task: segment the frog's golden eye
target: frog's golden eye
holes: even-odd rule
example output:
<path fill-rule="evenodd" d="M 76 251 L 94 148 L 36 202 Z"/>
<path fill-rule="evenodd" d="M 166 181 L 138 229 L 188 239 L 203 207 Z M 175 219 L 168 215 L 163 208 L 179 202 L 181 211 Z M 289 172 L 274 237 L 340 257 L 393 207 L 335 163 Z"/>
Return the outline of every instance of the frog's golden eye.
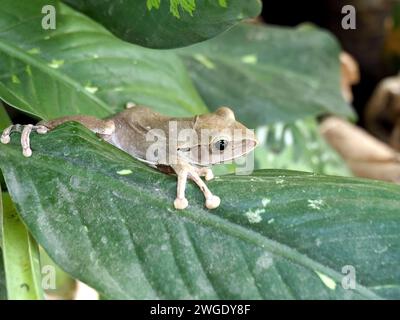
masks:
<path fill-rule="evenodd" d="M 220 151 L 224 151 L 228 146 L 228 142 L 229 141 L 221 139 L 223 140 L 218 140 L 218 141 L 214 143 L 215 148 Z"/>

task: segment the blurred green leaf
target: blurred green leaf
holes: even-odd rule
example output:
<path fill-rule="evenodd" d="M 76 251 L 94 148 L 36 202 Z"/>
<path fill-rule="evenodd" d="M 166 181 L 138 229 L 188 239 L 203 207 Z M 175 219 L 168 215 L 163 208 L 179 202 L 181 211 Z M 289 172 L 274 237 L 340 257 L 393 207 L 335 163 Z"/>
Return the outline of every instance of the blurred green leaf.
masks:
<path fill-rule="evenodd" d="M 393 27 L 396 28 L 400 28 L 400 4 L 399 2 L 395 2 L 393 5 L 393 9 L 392 13 L 393 23 L 394 24 Z"/>
<path fill-rule="evenodd" d="M 45 135 L 32 135 L 33 156 L 29 158 L 22 157 L 17 134 L 10 145 L 0 145 L 0 165 L 13 198 L 26 224 L 54 261 L 72 275 L 98 290 L 103 297 L 125 299 L 161 298 L 166 299 L 200 298 L 247 299 L 345 299 L 400 297 L 400 271 L 398 264 L 400 257 L 400 217 L 398 210 L 400 203 L 400 187 L 393 184 L 350 178 L 343 178 L 276 170 L 255 172 L 250 176 L 223 176 L 209 183 L 210 189 L 222 198 L 221 207 L 212 211 L 204 209 L 204 200 L 199 190 L 189 183 L 187 194 L 190 204 L 188 210 L 178 211 L 173 209 L 176 187 L 176 178 L 159 173 L 112 146 L 99 140 L 95 135 L 78 124 L 68 123 Z M 356 290 L 344 290 L 341 285 L 343 279 L 342 268 L 347 265 L 355 266 L 356 274 Z M 130 175 L 117 174 L 123 169 L 132 171 Z"/>
<path fill-rule="evenodd" d="M 3 204 L 0 208 L 2 233 L 2 243 L 3 259 L 7 290 L 7 295 L 10 300 L 30 300 L 43 299 L 43 293 L 41 287 L 41 277 L 39 259 L 39 253 L 37 245 L 34 239 L 32 238 L 24 225 L 20 220 L 9 195 L 3 192 L 2 196 Z"/>
<path fill-rule="evenodd" d="M 4 268 L 3 258 L 1 248 L 0 249 L 0 300 L 6 300 L 7 298 L 7 293 L 5 277 Z"/>
<path fill-rule="evenodd" d="M 151 106 L 156 110 L 165 114 L 181 116 L 207 112 L 207 109 L 194 88 L 180 59 L 170 52 L 155 51 L 126 43 L 117 39 L 102 27 L 88 18 L 55 1 L 42 0 L 22 1 L 2 0 L 0 14 L 0 74 L 0 98 L 15 107 L 43 119 L 49 119 L 72 114 L 84 114 L 102 117 L 110 115 L 123 109 L 125 103 L 130 101 Z M 41 8 L 48 4 L 56 6 L 57 18 L 57 28 L 53 30 L 44 30 L 41 26 Z"/>
<path fill-rule="evenodd" d="M 2 130 L 11 124 L 11 120 L 8 115 L 1 101 L 0 102 L 0 131 Z"/>
<path fill-rule="evenodd" d="M 331 113 L 349 117 L 356 116 L 351 108 L 344 100 L 341 94 L 339 57 L 340 47 L 332 35 L 315 27 L 304 25 L 295 29 L 260 25 L 241 24 L 211 40 L 186 48 L 175 50 L 185 60 L 193 80 L 204 101 L 212 110 L 222 105 L 231 106 L 239 119 L 252 128 L 276 122 L 290 122 L 310 116 Z"/>
<path fill-rule="evenodd" d="M 267 126 L 261 127 L 256 130 L 259 143 L 259 147 L 255 149 L 256 168 L 261 169 L 269 169 L 267 168 L 297 170 L 331 175 L 348 176 L 352 175 L 344 161 L 326 142 L 321 136 L 319 130 L 317 120 L 313 118 L 308 118 L 295 121 L 292 123 L 278 123 Z"/>
<path fill-rule="evenodd" d="M 51 297 L 56 299 L 71 300 L 74 298 L 76 289 L 76 281 L 70 276 L 66 273 L 56 264 L 51 259 L 42 248 L 40 251 L 40 259 L 41 267 L 50 270 L 54 271 L 55 283 L 55 287 L 50 289 L 50 287 L 46 289 L 46 294 L 50 295 Z"/>
<path fill-rule="evenodd" d="M 6 300 L 7 298 L 7 290 L 6 285 L 5 274 L 3 258 L 2 249 L 1 251 L 2 244 L 0 240 L 0 300 Z M 1 213 L 3 209 L 2 201 L 2 197 L 0 197 L 0 213 Z M 0 227 L 2 224 L 2 214 L 0 214 Z M 2 228 L 0 228 L 0 239 L 2 239 Z M 0 176 L 2 179 L 2 176 L 0 172 Z M 1 193 L 1 186 L 0 188 L 0 195 Z"/>
<path fill-rule="evenodd" d="M 0 136 L 1 134 L 3 129 L 4 129 L 10 125 L 11 124 L 11 120 L 8 115 L 4 107 L 2 102 L 0 100 Z M 1 189 L 1 188 L 5 187 L 4 183 L 4 179 L 0 171 L 0 191 Z"/>
<path fill-rule="evenodd" d="M 101 23 L 117 36 L 127 41 L 151 48 L 171 48 L 185 46 L 209 39 L 228 29 L 241 20 L 248 18 L 256 17 L 261 11 L 262 3 L 258 0 L 231 0 L 227 1 L 205 0 L 196 1 L 195 8 L 189 4 L 194 0 L 184 1 L 186 10 L 182 10 L 182 6 L 178 5 L 177 0 L 170 0 L 152 1 L 155 5 L 149 6 L 149 1 L 126 0 L 122 1 L 92 0 L 63 0 L 67 3 Z M 177 5 L 170 6 L 170 2 Z"/>

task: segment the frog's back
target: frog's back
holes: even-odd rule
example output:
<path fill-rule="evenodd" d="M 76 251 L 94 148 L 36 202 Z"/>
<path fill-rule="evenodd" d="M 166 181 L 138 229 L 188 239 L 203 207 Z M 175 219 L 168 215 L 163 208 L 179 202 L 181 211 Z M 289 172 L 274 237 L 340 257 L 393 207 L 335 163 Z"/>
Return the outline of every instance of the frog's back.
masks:
<path fill-rule="evenodd" d="M 111 118 L 114 122 L 115 126 L 115 133 L 107 139 L 108 142 L 123 150 L 138 159 L 154 165 L 159 163 L 158 159 L 153 158 L 149 159 L 147 152 L 151 146 L 155 141 L 160 142 L 159 139 L 164 139 L 165 143 L 159 145 L 167 146 L 167 140 L 164 135 L 156 135 L 161 129 L 164 133 L 167 128 L 169 117 L 160 114 L 147 107 L 141 106 L 136 106 L 125 110 L 117 114 Z M 163 148 L 160 152 L 166 152 Z M 152 138 L 157 136 L 157 140 Z"/>

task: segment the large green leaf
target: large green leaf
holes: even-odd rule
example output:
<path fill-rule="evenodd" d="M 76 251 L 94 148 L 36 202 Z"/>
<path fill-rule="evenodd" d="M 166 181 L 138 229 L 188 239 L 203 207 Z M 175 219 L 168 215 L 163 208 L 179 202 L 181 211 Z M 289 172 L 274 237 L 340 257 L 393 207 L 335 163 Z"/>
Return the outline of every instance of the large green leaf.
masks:
<path fill-rule="evenodd" d="M 232 106 L 241 121 L 252 127 L 275 122 L 290 122 L 294 120 L 326 113 L 332 113 L 345 116 L 354 116 L 352 109 L 342 98 L 340 86 L 339 46 L 336 40 L 328 33 L 308 25 L 304 25 L 295 29 L 260 25 L 242 24 L 209 41 L 186 48 L 176 50 L 185 60 L 193 80 L 204 100 L 211 109 L 223 105 Z"/>
<path fill-rule="evenodd" d="M 1 4 L 0 17 L 0 98 L 22 110 L 44 119 L 48 119 L 70 114 L 84 114 L 100 116 L 106 116 L 121 110 L 126 102 L 131 101 L 152 106 L 157 110 L 166 114 L 177 115 L 186 115 L 208 111 L 194 88 L 181 61 L 172 53 L 156 51 L 129 44 L 117 39 L 102 27 L 81 14 L 56 1 L 41 0 L 23 1 L 3 0 Z M 57 29 L 44 30 L 41 26 L 41 7 L 51 4 L 55 6 L 57 14 Z"/>
<path fill-rule="evenodd" d="M 7 297 L 11 300 L 22 300 L 43 299 L 43 292 L 41 286 L 41 277 L 39 259 L 39 251 L 36 243 L 29 233 L 24 225 L 21 221 L 8 194 L 2 193 L 3 206 L 0 209 L 1 219 L 0 219 L 2 231 L 2 246 L 6 284 L 7 288 Z"/>
<path fill-rule="evenodd" d="M 177 179 L 157 172 L 103 141 L 78 124 L 68 123 L 43 136 L 32 135 L 33 157 L 27 158 L 22 157 L 17 134 L 10 145 L 0 145 L 0 164 L 13 199 L 23 219 L 35 237 L 55 262 L 75 277 L 86 282 L 108 298 L 305 298 L 400 298 L 400 236 L 398 231 L 400 227 L 400 187 L 393 184 L 358 179 L 323 176 L 289 171 L 259 171 L 250 176 L 224 176 L 208 184 L 222 199 L 221 207 L 212 211 L 204 209 L 200 191 L 192 185 L 188 186 L 189 209 L 181 211 L 173 210 L 173 204 Z M 355 266 L 357 284 L 355 290 L 343 290 L 341 268 L 347 265 Z"/>
<path fill-rule="evenodd" d="M 195 7 L 186 6 L 187 10 L 178 7 L 179 11 L 174 10 L 171 12 L 170 2 L 179 2 L 175 0 L 148 0 L 130 0 L 120 1 L 94 0 L 63 0 L 101 23 L 116 35 L 128 41 L 152 48 L 170 48 L 184 46 L 209 39 L 229 28 L 240 20 L 257 16 L 261 10 L 261 0 L 255 0 L 191 0 L 180 1 L 187 4 L 195 3 Z M 156 5 L 149 10 L 147 3 L 159 3 L 159 9 Z"/>

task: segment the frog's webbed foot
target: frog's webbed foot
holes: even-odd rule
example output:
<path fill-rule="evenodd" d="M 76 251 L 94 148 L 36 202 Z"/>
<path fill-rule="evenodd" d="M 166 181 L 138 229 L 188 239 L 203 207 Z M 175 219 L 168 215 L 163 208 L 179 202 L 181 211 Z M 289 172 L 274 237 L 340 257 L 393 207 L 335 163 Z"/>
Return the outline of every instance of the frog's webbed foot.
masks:
<path fill-rule="evenodd" d="M 5 129 L 2 134 L 0 139 L 1 143 L 6 144 L 10 143 L 10 135 L 14 132 L 21 132 L 21 144 L 24 157 L 29 157 L 32 155 L 32 151 L 30 147 L 30 135 L 33 130 L 40 134 L 44 134 L 48 132 L 48 128 L 43 125 L 35 125 L 30 124 L 26 125 L 15 124 L 17 125 L 12 125 Z"/>
<path fill-rule="evenodd" d="M 198 186 L 203 193 L 206 199 L 205 206 L 209 209 L 213 209 L 217 208 L 220 204 L 220 197 L 213 195 L 201 178 L 200 175 L 204 175 L 210 179 L 213 177 L 212 172 L 209 168 L 196 168 L 186 163 L 180 163 L 180 164 L 172 166 L 176 173 L 178 178 L 177 185 L 177 197 L 174 202 L 175 209 L 184 209 L 188 206 L 188 202 L 185 196 L 186 183 L 188 178 L 194 181 Z"/>

